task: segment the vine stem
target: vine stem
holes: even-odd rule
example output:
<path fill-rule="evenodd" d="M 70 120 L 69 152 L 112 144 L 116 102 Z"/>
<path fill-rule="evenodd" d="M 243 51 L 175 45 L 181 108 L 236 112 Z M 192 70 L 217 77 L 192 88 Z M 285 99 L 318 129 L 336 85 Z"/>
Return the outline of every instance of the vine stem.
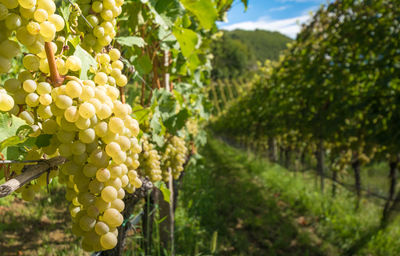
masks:
<path fill-rule="evenodd" d="M 124 105 L 126 102 L 125 90 L 124 88 L 126 87 L 119 87 L 120 94 L 121 98 L 121 101 Z"/>
<path fill-rule="evenodd" d="M 62 85 L 64 81 L 64 77 L 60 75 L 57 69 L 56 63 L 55 60 L 55 56 L 53 50 L 51 46 L 51 42 L 45 42 L 45 50 L 47 58 L 50 71 L 50 80 L 54 87 L 58 87 Z"/>
<path fill-rule="evenodd" d="M 0 198 L 9 195 L 13 192 L 21 187 L 27 183 L 39 177 L 44 173 L 54 169 L 66 162 L 66 158 L 60 156 L 56 157 L 46 160 L 40 160 L 37 164 L 33 165 L 27 165 L 22 169 L 22 173 L 14 178 L 9 180 L 0 186 Z"/>

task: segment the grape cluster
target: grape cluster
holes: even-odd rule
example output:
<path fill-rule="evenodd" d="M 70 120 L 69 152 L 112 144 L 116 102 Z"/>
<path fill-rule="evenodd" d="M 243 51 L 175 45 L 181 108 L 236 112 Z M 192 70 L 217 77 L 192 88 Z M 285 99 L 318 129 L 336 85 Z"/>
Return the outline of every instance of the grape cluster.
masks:
<path fill-rule="evenodd" d="M 80 0 L 76 2 L 79 4 L 79 5 L 83 15 L 87 18 L 87 20 L 93 28 L 90 28 L 87 24 L 80 23 L 78 28 L 84 35 L 84 39 L 82 44 L 83 48 L 88 50 L 92 49 L 96 52 L 101 52 L 102 48 L 110 44 L 116 34 L 115 27 L 116 23 L 116 19 L 122 12 L 122 6 L 125 0 L 105 0 L 101 1 L 97 0 L 94 1 L 90 0 Z"/>
<path fill-rule="evenodd" d="M 142 149 L 143 149 L 141 154 L 139 154 L 140 170 L 142 175 L 145 176 L 149 177 L 149 179 L 153 182 L 159 181 L 162 179 L 161 162 L 160 163 L 161 158 L 157 151 L 153 148 L 153 144 L 150 142 L 148 137 L 147 136 L 143 136 L 141 140 L 142 140 Z"/>
<path fill-rule="evenodd" d="M 116 244 L 118 232 L 116 228 L 122 224 L 123 218 L 121 212 L 124 208 L 123 200 L 125 192 L 132 193 L 141 186 L 142 182 L 136 170 L 139 166 L 139 154 L 142 150 L 136 137 L 139 133 L 139 123 L 131 116 L 132 110 L 130 106 L 120 101 L 120 92 L 117 85 L 122 86 L 126 85 L 126 77 L 120 73 L 124 65 L 119 61 L 120 53 L 117 49 L 111 49 L 109 53 L 102 53 L 97 56 L 98 66 L 92 71 L 95 72 L 93 80 L 82 80 L 73 76 L 67 76 L 62 86 L 55 87 L 50 84 L 42 77 L 36 77 L 26 71 L 21 72 L 18 79 L 10 79 L 5 82 L 4 87 L 0 92 L 0 100 L 8 103 L 2 105 L 3 110 L 16 114 L 30 125 L 34 131 L 30 136 L 38 136 L 42 134 L 52 135 L 49 145 L 40 149 L 36 148 L 29 152 L 27 158 L 40 159 L 44 153 L 50 157 L 60 155 L 65 157 L 69 160 L 61 168 L 59 173 L 51 172 L 49 179 L 54 178 L 58 174 L 60 182 L 67 185 L 66 199 L 71 202 L 70 211 L 73 221 L 73 233 L 83 237 L 82 246 L 87 251 L 112 249 Z M 35 181 L 20 190 L 24 199 L 31 200 L 39 189 L 47 184 L 47 174 L 44 174 Z M 33 58 L 41 58 L 34 55 L 25 55 L 24 64 L 27 69 L 35 71 L 40 70 L 40 60 Z M 64 64 L 67 71 L 80 70 L 80 61 L 75 61 L 71 55 Z M 19 174 L 21 166 L 15 166 L 13 171 Z M 102 74 L 106 74 L 106 81 L 100 79 Z M 30 60 L 26 56 L 32 56 Z"/>
<path fill-rule="evenodd" d="M 172 175 L 174 179 L 178 179 L 180 175 L 184 168 L 183 166 L 185 162 L 187 153 L 188 151 L 184 139 L 176 136 L 173 136 L 169 141 L 166 147 L 165 151 L 162 155 L 161 160 L 161 167 L 163 171 L 162 175 L 164 181 L 169 181 L 169 176 L 168 169 L 171 168 Z"/>
<path fill-rule="evenodd" d="M 0 36 L 0 73 L 5 73 L 11 68 L 11 61 L 20 51 L 19 45 L 16 41 L 10 40 L 11 33 L 15 31 L 17 40 L 27 48 L 30 53 L 35 54 L 45 55 L 44 48 L 44 43 L 52 41 L 55 37 L 57 31 L 63 30 L 65 23 L 63 18 L 57 14 L 55 14 L 56 6 L 53 0 L 9 0 L 0 2 L 0 27 L 1 31 Z"/>

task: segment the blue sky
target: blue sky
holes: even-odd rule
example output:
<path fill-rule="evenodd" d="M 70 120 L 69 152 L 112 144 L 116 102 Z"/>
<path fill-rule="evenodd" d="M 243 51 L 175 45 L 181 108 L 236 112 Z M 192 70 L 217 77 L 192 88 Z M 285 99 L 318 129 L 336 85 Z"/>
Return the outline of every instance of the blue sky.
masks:
<path fill-rule="evenodd" d="M 278 31 L 294 39 L 300 28 L 299 23 L 307 22 L 311 11 L 315 12 L 321 4 L 326 4 L 328 0 L 249 0 L 249 5 L 247 11 L 244 11 L 244 7 L 240 0 L 235 0 L 232 8 L 228 13 L 228 22 L 220 23 L 218 24 L 220 28 L 231 30 L 239 28 L 247 30 L 262 29 L 274 31 Z"/>

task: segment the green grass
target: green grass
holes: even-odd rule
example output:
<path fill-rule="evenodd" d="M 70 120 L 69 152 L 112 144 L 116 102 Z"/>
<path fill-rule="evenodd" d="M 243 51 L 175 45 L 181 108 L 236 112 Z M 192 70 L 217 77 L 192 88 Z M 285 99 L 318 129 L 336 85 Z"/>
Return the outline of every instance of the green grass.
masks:
<path fill-rule="evenodd" d="M 355 199 L 354 194 L 338 186 L 337 197 L 333 199 L 329 192 L 321 193 L 313 173 L 293 173 L 266 160 L 233 148 L 215 139 L 211 139 L 202 152 L 204 159 L 202 168 L 188 170 L 184 179 L 179 203 L 183 206 L 179 211 L 184 221 L 177 219 L 181 251 L 183 256 L 189 247 L 205 254 L 210 254 L 210 243 L 213 232 L 218 231 L 218 246 L 217 255 L 341 255 L 366 235 L 370 234 L 368 241 L 356 255 L 400 255 L 400 224 L 398 218 L 385 230 L 377 230 L 382 209 L 380 205 L 366 199 L 362 200 L 360 210 L 354 211 Z M 329 191 L 331 184 L 328 180 L 325 189 Z M 189 223 L 193 223 L 194 229 L 188 228 Z"/>

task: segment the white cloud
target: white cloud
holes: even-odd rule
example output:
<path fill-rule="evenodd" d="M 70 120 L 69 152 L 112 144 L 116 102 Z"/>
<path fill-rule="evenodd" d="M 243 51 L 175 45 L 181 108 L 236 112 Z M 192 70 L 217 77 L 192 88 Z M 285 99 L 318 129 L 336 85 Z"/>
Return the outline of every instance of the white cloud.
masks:
<path fill-rule="evenodd" d="M 310 19 L 310 15 L 304 15 L 296 17 L 286 19 L 276 20 L 271 20 L 266 17 L 261 18 L 256 21 L 249 21 L 223 26 L 221 26 L 222 29 L 229 30 L 239 29 L 248 30 L 263 29 L 261 30 L 277 31 L 290 37 L 294 38 L 300 30 L 300 23 L 304 23 Z"/>
<path fill-rule="evenodd" d="M 268 9 L 268 12 L 271 12 L 282 11 L 287 9 L 292 6 L 290 5 L 286 5 L 278 7 Z"/>

